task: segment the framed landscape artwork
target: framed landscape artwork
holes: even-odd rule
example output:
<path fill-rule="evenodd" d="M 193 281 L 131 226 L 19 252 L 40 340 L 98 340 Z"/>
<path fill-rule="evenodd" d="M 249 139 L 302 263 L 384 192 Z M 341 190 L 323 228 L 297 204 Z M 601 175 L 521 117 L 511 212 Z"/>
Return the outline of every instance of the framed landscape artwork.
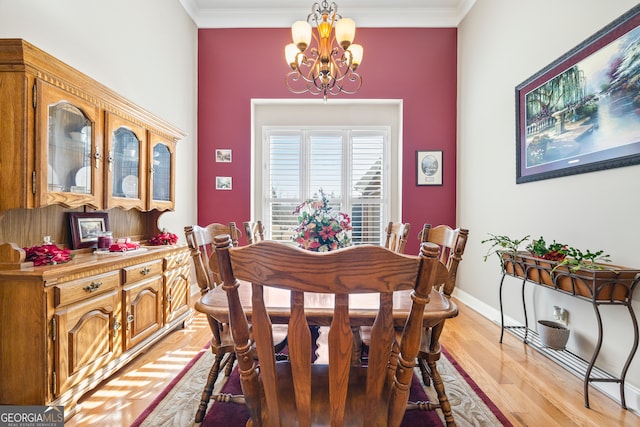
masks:
<path fill-rule="evenodd" d="M 232 177 L 225 177 L 217 176 L 216 179 L 216 190 L 232 190 Z"/>
<path fill-rule="evenodd" d="M 417 185 L 421 186 L 428 185 L 443 185 L 443 180 L 442 170 L 443 166 L 443 154 L 442 150 L 433 150 L 431 151 L 417 151 Z"/>
<path fill-rule="evenodd" d="M 70 212 L 69 216 L 73 249 L 96 247 L 98 239 L 98 233 L 106 231 L 109 231 L 108 213 L 104 212 L 98 212 L 82 213 Z"/>
<path fill-rule="evenodd" d="M 232 150 L 230 149 L 217 149 L 215 150 L 216 154 L 216 162 L 227 163 L 231 163 L 232 161 Z"/>
<path fill-rule="evenodd" d="M 631 165 L 640 164 L 640 5 L 635 7 L 566 54 L 516 87 L 516 183 L 522 183 Z"/>

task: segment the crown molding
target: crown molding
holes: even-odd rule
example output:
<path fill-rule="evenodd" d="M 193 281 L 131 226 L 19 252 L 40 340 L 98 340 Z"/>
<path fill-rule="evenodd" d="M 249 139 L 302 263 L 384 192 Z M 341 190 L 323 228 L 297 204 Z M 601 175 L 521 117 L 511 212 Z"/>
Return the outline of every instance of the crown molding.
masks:
<path fill-rule="evenodd" d="M 201 8 L 196 0 L 179 0 L 183 7 L 199 29 L 210 28 L 289 28 L 293 22 L 304 18 L 309 12 L 309 8 L 305 7 L 295 8 L 280 8 L 276 7 L 268 8 Z M 457 7 L 448 8 L 440 7 L 406 8 L 350 8 L 348 16 L 356 21 L 358 27 L 457 27 L 464 17 L 472 7 L 476 0 L 459 0 Z"/>

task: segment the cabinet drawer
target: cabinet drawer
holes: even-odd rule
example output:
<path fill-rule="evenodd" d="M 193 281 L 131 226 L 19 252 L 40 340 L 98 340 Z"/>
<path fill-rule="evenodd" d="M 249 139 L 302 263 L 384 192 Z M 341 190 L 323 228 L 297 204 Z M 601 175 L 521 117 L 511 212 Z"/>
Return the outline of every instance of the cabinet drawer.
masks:
<path fill-rule="evenodd" d="M 90 296 L 104 292 L 118 287 L 120 283 L 120 279 L 118 271 L 111 272 L 82 279 L 54 286 L 54 306 L 56 307 L 68 304 L 85 299 Z"/>
<path fill-rule="evenodd" d="M 165 258 L 165 270 L 169 270 L 174 268 L 181 267 L 188 264 L 190 256 L 190 253 L 187 251 L 185 251 L 180 253 L 169 256 Z"/>
<path fill-rule="evenodd" d="M 161 275 L 163 270 L 162 258 L 146 263 L 123 268 L 123 284 L 125 285 L 129 284 L 151 277 L 155 275 Z"/>

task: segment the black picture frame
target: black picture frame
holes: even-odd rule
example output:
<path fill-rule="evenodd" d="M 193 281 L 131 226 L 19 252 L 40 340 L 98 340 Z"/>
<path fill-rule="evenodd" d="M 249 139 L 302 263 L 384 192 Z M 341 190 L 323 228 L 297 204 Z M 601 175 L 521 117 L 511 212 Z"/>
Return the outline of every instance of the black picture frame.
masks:
<path fill-rule="evenodd" d="M 567 53 L 516 87 L 516 184 L 608 169 L 640 164 L 640 63 L 630 61 L 632 55 L 640 55 L 640 4 L 630 10 Z"/>
<path fill-rule="evenodd" d="M 418 150 L 416 153 L 416 166 L 417 186 L 443 186 L 443 150 Z"/>
<path fill-rule="evenodd" d="M 71 236 L 72 249 L 91 248 L 97 247 L 98 237 L 98 232 L 110 231 L 109 224 L 108 213 L 104 212 L 70 212 L 69 217 Z"/>

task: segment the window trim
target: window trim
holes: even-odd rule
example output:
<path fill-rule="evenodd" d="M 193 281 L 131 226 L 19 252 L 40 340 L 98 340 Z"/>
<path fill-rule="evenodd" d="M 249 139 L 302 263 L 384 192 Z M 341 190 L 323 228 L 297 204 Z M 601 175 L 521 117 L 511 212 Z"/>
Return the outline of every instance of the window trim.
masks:
<path fill-rule="evenodd" d="M 263 202 L 262 195 L 264 170 L 261 164 L 263 143 L 264 138 L 263 129 L 270 126 L 281 127 L 291 126 L 299 129 L 303 127 L 314 127 L 305 125 L 311 121 L 319 123 L 331 123 L 337 127 L 359 127 L 390 126 L 389 142 L 390 156 L 389 186 L 391 204 L 389 217 L 398 222 L 402 217 L 403 155 L 402 130 L 403 108 L 403 99 L 332 99 L 328 105 L 320 99 L 251 99 L 251 136 L 250 191 L 251 195 L 250 214 L 252 219 L 261 219 Z"/>

